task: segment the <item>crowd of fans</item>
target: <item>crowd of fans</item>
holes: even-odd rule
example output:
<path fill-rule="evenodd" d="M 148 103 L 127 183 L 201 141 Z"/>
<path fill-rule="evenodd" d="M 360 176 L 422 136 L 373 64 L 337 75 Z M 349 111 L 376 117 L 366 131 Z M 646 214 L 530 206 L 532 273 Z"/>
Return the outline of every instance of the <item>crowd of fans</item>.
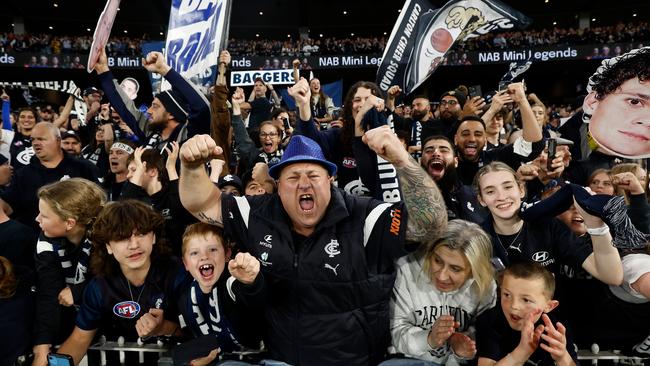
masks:
<path fill-rule="evenodd" d="M 609 147 L 599 134 L 590 135 L 586 126 L 619 125 L 633 117 L 632 127 L 650 123 L 642 95 L 647 95 L 649 48 L 599 69 L 590 82 L 592 93 L 574 106 L 549 107 L 521 82 L 511 82 L 487 101 L 461 85 L 438 96 L 416 95 L 400 104 L 402 90 L 393 85 L 385 95 L 373 82 L 359 81 L 349 88 L 339 114 L 317 79 L 301 80 L 287 90 L 297 108 L 289 111 L 272 86 L 257 78 L 248 99 L 241 88 L 228 89 L 225 74 L 231 55 L 222 51 L 214 89 L 205 96 L 166 63 L 161 52 L 146 54 L 144 68 L 164 76 L 173 88 L 156 95 L 147 108 L 135 106 L 139 86 L 135 79 L 114 80 L 104 51 L 95 67 L 98 84 L 84 90 L 82 107 L 74 109 L 73 95 L 63 106 L 22 107 L 4 93 L 0 150 L 0 302 L 5 306 L 0 329 L 1 360 L 33 356 L 33 365 L 45 366 L 50 351 L 70 355 L 77 364 L 98 336 L 135 346 L 150 342 L 167 342 L 178 362 L 199 365 L 230 358 L 256 364 L 265 358 L 296 365 L 363 365 L 454 364 L 475 360 L 481 365 L 503 364 L 577 365 L 575 345 L 584 350 L 593 345 L 647 357 L 650 338 L 650 234 L 649 177 L 645 160 L 624 157 L 649 154 L 647 134 L 608 128 L 623 144 Z M 155 364 L 156 359 L 136 355 L 126 363 Z M 615 107 L 619 94 L 630 95 L 622 107 Z M 284 49 L 284 42 L 257 46 Z M 608 113 L 619 113 L 620 121 L 608 118 Z"/>
<path fill-rule="evenodd" d="M 633 23 L 620 23 L 616 25 L 581 29 L 555 27 L 548 29 L 491 33 L 459 43 L 453 50 L 460 55 L 468 51 L 499 49 L 512 49 L 563 44 L 571 45 L 588 44 L 635 43 L 650 40 L 650 32 L 647 22 L 637 22 Z M 361 54 L 378 54 L 383 52 L 387 41 L 387 36 L 377 37 L 358 37 L 272 40 L 264 39 L 229 39 L 229 48 L 233 54 L 254 54 L 258 56 L 275 56 L 302 57 L 314 55 Z M 4 33 L 0 35 L 0 52 L 10 51 L 49 54 L 87 54 L 92 41 L 92 36 L 56 36 L 45 34 L 40 35 Z M 141 52 L 141 44 L 151 39 L 146 35 L 140 39 L 125 37 L 112 37 L 107 46 L 107 53 L 111 56 L 139 56 Z M 612 49 L 612 57 L 617 54 Z"/>
<path fill-rule="evenodd" d="M 48 34 L 26 34 L 0 33 L 0 52 L 23 52 L 36 53 L 48 55 L 57 55 L 88 54 L 92 41 L 92 36 L 59 36 Z M 107 52 L 112 56 L 141 56 L 141 42 L 148 42 L 148 38 L 146 35 L 139 39 L 127 37 L 111 37 L 107 44 Z"/>
<path fill-rule="evenodd" d="M 650 29 L 647 22 L 635 22 L 633 23 L 620 23 L 610 26 L 593 26 L 586 29 L 554 27 L 550 29 L 532 30 L 491 33 L 459 43 L 457 51 L 468 51 L 498 49 L 511 49 L 558 45 L 598 44 L 603 45 L 613 43 L 633 43 L 646 41 L 650 40 Z"/>

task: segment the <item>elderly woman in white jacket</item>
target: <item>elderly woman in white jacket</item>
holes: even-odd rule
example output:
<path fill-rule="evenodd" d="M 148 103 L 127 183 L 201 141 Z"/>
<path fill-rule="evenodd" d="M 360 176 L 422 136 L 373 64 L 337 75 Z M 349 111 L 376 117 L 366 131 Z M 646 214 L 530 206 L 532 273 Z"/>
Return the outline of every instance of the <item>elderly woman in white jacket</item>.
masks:
<path fill-rule="evenodd" d="M 494 306 L 496 302 L 496 287 L 493 268 L 490 261 L 492 254 L 491 238 L 476 224 L 461 220 L 452 220 L 442 236 L 419 252 L 402 258 L 398 262 L 398 271 L 391 303 L 391 323 L 392 345 L 388 351 L 396 357 L 384 362 L 380 366 L 415 365 L 455 365 L 473 358 L 476 352 L 476 347 L 473 338 L 473 324 L 480 313 Z"/>

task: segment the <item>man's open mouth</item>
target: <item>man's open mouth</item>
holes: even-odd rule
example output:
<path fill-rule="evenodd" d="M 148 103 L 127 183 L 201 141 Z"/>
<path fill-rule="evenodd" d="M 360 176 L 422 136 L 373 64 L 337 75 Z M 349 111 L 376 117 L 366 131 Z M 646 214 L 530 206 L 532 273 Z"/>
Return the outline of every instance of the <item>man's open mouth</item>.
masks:
<path fill-rule="evenodd" d="M 428 169 L 431 175 L 432 174 L 439 175 L 444 173 L 445 168 L 445 164 L 443 160 L 441 159 L 434 159 L 430 160 L 428 165 Z"/>
<path fill-rule="evenodd" d="M 304 194 L 299 197 L 299 203 L 301 210 L 306 211 L 311 211 L 314 207 L 314 200 L 312 195 L 310 194 Z"/>

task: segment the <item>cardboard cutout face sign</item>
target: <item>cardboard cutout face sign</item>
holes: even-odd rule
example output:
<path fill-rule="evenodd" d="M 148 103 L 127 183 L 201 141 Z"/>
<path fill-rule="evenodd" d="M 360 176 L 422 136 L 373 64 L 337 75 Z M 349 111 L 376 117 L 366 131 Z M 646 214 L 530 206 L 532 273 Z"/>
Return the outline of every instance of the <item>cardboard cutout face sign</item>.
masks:
<path fill-rule="evenodd" d="M 650 47 L 644 47 L 614 58 L 605 60 L 593 76 L 589 79 L 588 94 L 583 104 L 583 108 L 585 115 L 585 122 L 589 122 L 589 131 L 592 137 L 606 153 L 627 158 L 643 158 L 650 157 L 650 77 Z"/>

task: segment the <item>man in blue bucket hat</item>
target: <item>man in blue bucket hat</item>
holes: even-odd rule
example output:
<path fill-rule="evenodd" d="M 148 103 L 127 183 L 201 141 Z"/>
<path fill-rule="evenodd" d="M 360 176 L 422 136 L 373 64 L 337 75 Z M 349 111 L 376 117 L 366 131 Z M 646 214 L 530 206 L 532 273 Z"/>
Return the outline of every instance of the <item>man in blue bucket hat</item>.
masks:
<path fill-rule="evenodd" d="M 202 164 L 223 151 L 208 135 L 200 135 L 188 140 L 181 149 L 182 164 L 180 186 L 181 199 L 185 207 L 202 221 L 224 227 L 224 231 L 234 240 L 240 251 L 249 252 L 259 260 L 267 288 L 268 298 L 262 306 L 268 325 L 264 330 L 266 344 L 272 359 L 295 365 L 370 365 L 379 363 L 390 342 L 388 304 L 395 278 L 394 260 L 403 254 L 403 244 L 405 240 L 422 242 L 435 237 L 446 227 L 446 211 L 443 199 L 434 182 L 402 146 L 394 133 L 386 125 L 366 132 L 363 139 L 367 146 L 395 166 L 403 194 L 401 202 L 386 203 L 369 198 L 348 195 L 332 185 L 337 167 L 325 159 L 319 145 L 305 136 L 293 136 L 280 162 L 272 167 L 268 173 L 278 182 L 277 194 L 258 196 L 236 197 L 222 195 L 210 181 Z M 307 93 L 308 85 L 300 81 L 292 92 Z M 230 262 L 229 270 L 246 270 L 246 266 Z"/>

